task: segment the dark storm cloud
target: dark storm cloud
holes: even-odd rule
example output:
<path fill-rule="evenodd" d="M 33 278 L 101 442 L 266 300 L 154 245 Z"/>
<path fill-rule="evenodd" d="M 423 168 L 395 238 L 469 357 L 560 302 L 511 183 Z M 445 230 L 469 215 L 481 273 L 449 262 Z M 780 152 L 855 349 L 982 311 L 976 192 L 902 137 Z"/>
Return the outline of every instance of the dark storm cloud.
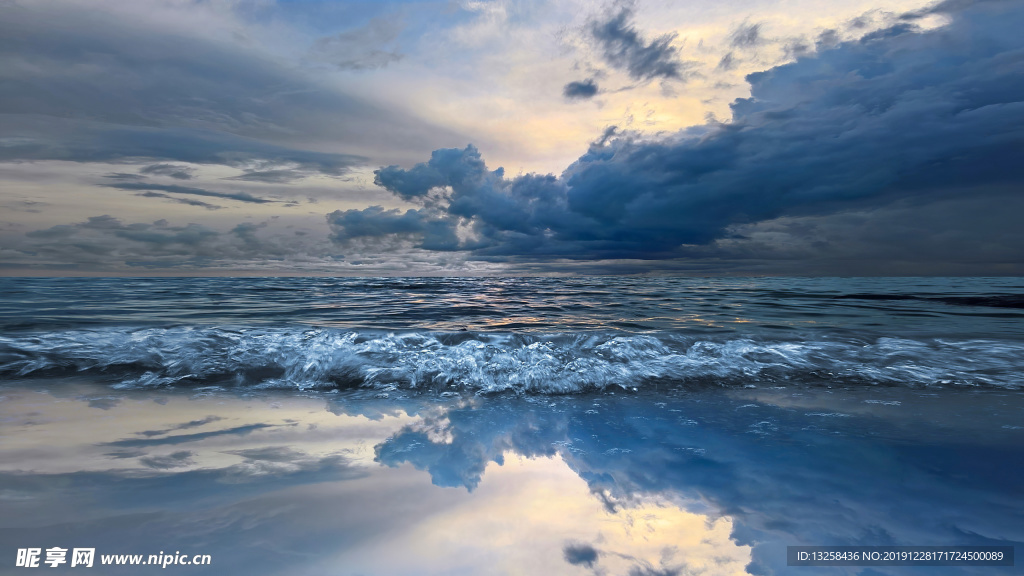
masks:
<path fill-rule="evenodd" d="M 633 11 L 631 5 L 620 5 L 617 10 L 608 14 L 602 19 L 591 22 L 588 32 L 601 51 L 603 58 L 611 67 L 626 71 L 634 80 L 671 79 L 675 80 L 683 79 L 689 65 L 681 61 L 678 49 L 671 44 L 677 38 L 675 33 L 659 36 L 648 42 L 632 23 Z"/>
<path fill-rule="evenodd" d="M 563 96 L 572 99 L 588 99 L 596 95 L 598 91 L 598 87 L 593 79 L 587 79 L 583 81 L 576 81 L 570 82 L 563 87 Z"/>
<path fill-rule="evenodd" d="M 879 215 L 897 206 L 911 220 L 892 224 L 907 231 L 918 214 L 928 213 L 932 229 L 914 228 L 933 240 L 954 235 L 968 241 L 973 237 L 1000 235 L 1018 241 L 1005 221 L 997 217 L 1004 189 L 1018 189 L 1024 179 L 1019 151 L 1024 148 L 1024 67 L 1017 55 L 1023 46 L 1024 2 L 980 2 L 951 15 L 949 26 L 920 32 L 903 23 L 748 77 L 752 97 L 733 102 L 733 122 L 689 129 L 670 137 L 648 139 L 626 133 L 597 143 L 559 177 L 529 174 L 506 179 L 501 168 L 489 171 L 476 148 L 435 150 L 430 160 L 407 170 L 392 165 L 377 171 L 376 184 L 424 208 L 404 215 L 364 210 L 359 226 L 346 227 L 335 217 L 336 240 L 392 233 L 417 234 L 425 219 L 460 231 L 458 248 L 476 258 L 496 261 L 701 258 L 700 247 L 731 237 L 730 228 L 786 217 L 810 218 L 856 212 Z M 977 244 L 976 262 L 986 261 L 1002 248 L 997 244 Z M 957 209 L 938 212 L 951 197 L 963 200 Z M 864 260 L 887 258 L 886 251 L 862 253 Z M 960 219 L 967 203 L 981 217 Z M 942 255 L 922 252 L 920 256 L 948 262 Z M 851 237 L 851 243 L 872 251 L 866 243 Z"/>
<path fill-rule="evenodd" d="M 933 275 L 937 273 L 972 276 L 1024 273 L 1019 253 L 1024 243 L 1024 232 L 1017 223 L 1024 210 L 1024 199 L 1014 187 L 988 190 L 978 198 L 947 193 L 938 195 L 925 204 L 911 200 L 899 201 L 885 207 L 842 212 L 830 215 L 785 217 L 730 227 L 726 236 L 707 246 L 692 247 L 686 250 L 689 257 L 755 273 L 800 273 L 808 269 L 831 275 Z"/>
<path fill-rule="evenodd" d="M 389 166 L 375 171 L 375 184 L 382 187 L 406 200 L 411 200 L 426 197 L 432 190 L 449 186 L 465 190 L 485 178 L 486 168 L 483 160 L 474 146 L 468 146 L 465 150 L 455 149 L 434 150 L 428 162 L 416 164 L 412 169 L 406 170 L 396 166 Z M 500 169 L 494 176 L 500 179 L 504 171 Z"/>
<path fill-rule="evenodd" d="M 0 146 L 0 160 L 51 159 L 91 162 L 162 160 L 252 168 L 251 163 L 269 162 L 330 175 L 339 175 L 366 161 L 362 156 L 308 151 L 294 137 L 301 133 L 304 143 L 382 151 L 424 146 L 449 133 L 394 110 L 387 110 L 321 83 L 312 74 L 264 57 L 241 37 L 205 35 L 181 20 L 200 18 L 204 7 L 178 13 L 164 25 L 107 9 L 51 3 L 16 2 L 6 8 L 0 22 L 0 111 L 0 129 L 5 137 Z"/>
<path fill-rule="evenodd" d="M 459 249 L 459 240 L 456 234 L 453 220 L 429 210 L 408 210 L 403 213 L 399 210 L 386 210 L 379 206 L 373 206 L 362 210 L 335 211 L 326 217 L 333 232 L 331 239 L 336 242 L 342 243 L 353 238 L 364 237 L 378 237 L 391 235 L 420 237 L 419 247 L 429 250 L 448 251 Z"/>
<path fill-rule="evenodd" d="M 101 186 L 129 191 L 156 191 L 175 194 L 193 195 L 234 200 L 242 202 L 262 204 L 276 202 L 278 201 L 256 197 L 244 192 L 216 192 L 198 188 L 175 185 L 165 185 L 142 182 L 137 183 L 131 182 L 124 182 L 120 183 L 105 184 Z"/>
<path fill-rule="evenodd" d="M 393 165 L 377 170 L 374 182 L 404 199 L 423 203 L 423 209 L 402 212 L 374 207 L 363 210 L 338 211 L 328 215 L 328 222 L 334 231 L 333 239 L 340 243 L 358 237 L 370 237 L 394 234 L 423 236 L 422 248 L 438 250 L 470 250 L 503 252 L 511 248 L 516 250 L 544 250 L 542 244 L 546 230 L 574 225 L 574 216 L 568 209 L 563 185 L 554 176 L 529 174 L 506 180 L 503 169 L 488 170 L 478 150 L 472 144 L 464 149 L 435 150 L 430 161 L 418 164 L 408 171 Z M 461 222 L 472 222 L 473 238 L 459 240 L 455 230 Z"/>

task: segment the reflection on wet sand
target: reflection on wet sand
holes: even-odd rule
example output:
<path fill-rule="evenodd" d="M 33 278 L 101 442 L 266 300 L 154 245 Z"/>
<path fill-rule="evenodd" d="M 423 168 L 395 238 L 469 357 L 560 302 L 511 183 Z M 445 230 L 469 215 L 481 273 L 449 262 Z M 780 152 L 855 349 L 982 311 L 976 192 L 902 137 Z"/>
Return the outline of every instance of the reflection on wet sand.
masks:
<path fill-rule="evenodd" d="M 0 389 L 0 483 L 0 573 L 16 573 L 14 554 L 18 547 L 95 546 L 98 553 L 145 554 L 177 550 L 213 555 L 211 568 L 188 567 L 188 573 L 243 574 L 734 574 L 807 573 L 784 565 L 786 545 L 867 544 L 912 545 L 1024 543 L 1023 395 L 947 391 L 940 397 L 909 389 L 664 391 L 657 395 L 600 394 L 565 397 L 363 397 L 356 393 L 238 393 L 217 389 L 114 392 L 105 387 L 54 382 L 42 391 L 37 381 L 31 388 L 8 384 Z M 906 568 L 875 568 L 872 574 L 908 573 Z M 930 573 L 971 573 L 964 568 L 932 569 Z M 105 568 L 110 572 L 137 573 L 139 568 Z"/>

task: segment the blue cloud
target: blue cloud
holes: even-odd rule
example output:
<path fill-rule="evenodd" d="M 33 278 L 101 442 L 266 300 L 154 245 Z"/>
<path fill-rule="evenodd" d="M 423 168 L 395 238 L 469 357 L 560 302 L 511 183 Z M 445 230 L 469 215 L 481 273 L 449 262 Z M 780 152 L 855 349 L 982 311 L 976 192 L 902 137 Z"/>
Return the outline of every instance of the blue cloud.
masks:
<path fill-rule="evenodd" d="M 671 79 L 682 79 L 688 66 L 679 59 L 678 49 L 671 44 L 676 39 L 676 34 L 665 34 L 648 42 L 632 24 L 632 8 L 627 5 L 621 7 L 605 19 L 591 22 L 589 33 L 600 49 L 604 59 L 610 66 L 626 71 L 634 80 Z"/>
<path fill-rule="evenodd" d="M 156 191 L 177 194 L 194 195 L 234 200 L 242 202 L 262 204 L 276 202 L 276 201 L 254 196 L 244 192 L 216 192 L 198 188 L 175 185 L 165 185 L 143 182 L 117 182 L 109 184 L 105 184 L 101 186 L 129 191 Z"/>
<path fill-rule="evenodd" d="M 445 251 L 458 249 L 459 242 L 451 219 L 434 215 L 428 210 L 408 210 L 403 213 L 398 210 L 386 210 L 380 206 L 372 206 L 366 209 L 360 210 L 335 211 L 327 215 L 327 220 L 333 232 L 330 239 L 340 243 L 357 237 L 379 237 L 392 235 L 403 236 L 415 236 L 421 238 L 420 247 L 428 250 Z"/>
<path fill-rule="evenodd" d="M 588 99 L 596 95 L 598 91 L 598 87 L 593 79 L 587 79 L 583 81 L 574 81 L 566 84 L 563 90 L 563 94 L 566 98 L 575 99 Z"/>
<path fill-rule="evenodd" d="M 607 135 L 559 176 L 532 174 L 506 178 L 502 169 L 489 170 L 476 148 L 437 150 L 429 161 L 407 170 L 394 166 L 378 170 L 376 182 L 403 199 L 422 204 L 432 218 L 463 226 L 471 233 L 457 245 L 475 258 L 494 260 L 597 259 L 664 259 L 695 255 L 694 248 L 734 237 L 733 229 L 781 218 L 814 218 L 858 211 L 881 218 L 896 204 L 903 211 L 927 207 L 937 235 L 952 227 L 968 238 L 991 232 L 983 219 L 959 221 L 959 210 L 934 213 L 951 198 L 985 203 L 990 212 L 999 210 L 992 198 L 1024 182 L 1024 166 L 1018 160 L 1024 145 L 1024 70 L 1017 55 L 1024 46 L 1024 2 L 1006 1 L 935 7 L 952 18 L 950 25 L 924 32 L 914 27 L 912 14 L 901 24 L 747 77 L 752 96 L 734 101 L 732 122 L 695 127 L 667 137 L 651 139 L 628 133 Z"/>
<path fill-rule="evenodd" d="M 141 168 L 138 173 L 143 174 L 165 176 L 180 180 L 188 180 L 193 178 L 194 170 L 186 166 L 176 165 L 164 163 L 157 163 Z"/>
<path fill-rule="evenodd" d="M 569 543 L 563 549 L 563 554 L 567 563 L 574 565 L 581 565 L 590 568 L 598 561 L 598 552 L 593 546 L 583 543 Z"/>

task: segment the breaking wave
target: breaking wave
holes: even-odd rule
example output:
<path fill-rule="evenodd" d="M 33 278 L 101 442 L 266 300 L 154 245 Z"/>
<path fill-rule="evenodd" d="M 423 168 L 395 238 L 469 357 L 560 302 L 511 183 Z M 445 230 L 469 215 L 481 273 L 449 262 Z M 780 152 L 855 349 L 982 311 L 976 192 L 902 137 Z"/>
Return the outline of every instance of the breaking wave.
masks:
<path fill-rule="evenodd" d="M 988 340 L 823 337 L 778 339 L 736 337 L 715 339 L 677 333 L 632 334 L 602 333 L 515 334 L 511 333 L 392 333 L 322 329 L 295 329 L 179 327 L 161 328 L 73 330 L 0 337 L 0 379 L 66 376 L 87 373 L 123 388 L 204 385 L 306 389 L 369 387 L 387 391 L 401 389 L 485 392 L 570 393 L 611 388 L 631 389 L 663 383 L 686 386 L 715 385 L 723 386 L 812 384 L 865 385 L 1021 387 L 1024 382 L 1024 342 Z"/>

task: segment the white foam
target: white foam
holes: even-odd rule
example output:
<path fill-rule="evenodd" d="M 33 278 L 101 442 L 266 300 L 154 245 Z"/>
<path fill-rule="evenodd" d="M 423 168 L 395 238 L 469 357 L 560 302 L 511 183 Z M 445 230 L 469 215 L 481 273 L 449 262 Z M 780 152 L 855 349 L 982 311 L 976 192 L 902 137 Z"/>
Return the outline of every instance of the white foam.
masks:
<path fill-rule="evenodd" d="M 0 338 L 0 375 L 26 377 L 77 370 L 116 377 L 121 387 L 224 384 L 273 388 L 331 388 L 341 386 L 365 386 L 385 389 L 435 389 L 495 392 L 567 393 L 616 387 L 626 389 L 666 380 L 692 384 L 751 386 L 754 382 L 781 385 L 828 382 L 919 386 L 956 385 L 1019 388 L 1024 374 L 1024 344 L 1010 341 L 882 338 L 867 340 L 831 338 L 773 340 L 744 338 L 711 340 L 675 333 L 643 334 L 600 333 L 529 335 L 505 333 L 378 333 L 324 329 L 166 328 L 74 330 Z"/>

